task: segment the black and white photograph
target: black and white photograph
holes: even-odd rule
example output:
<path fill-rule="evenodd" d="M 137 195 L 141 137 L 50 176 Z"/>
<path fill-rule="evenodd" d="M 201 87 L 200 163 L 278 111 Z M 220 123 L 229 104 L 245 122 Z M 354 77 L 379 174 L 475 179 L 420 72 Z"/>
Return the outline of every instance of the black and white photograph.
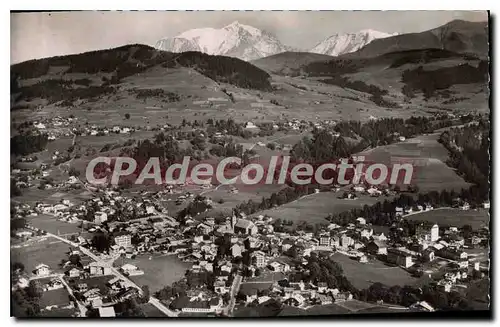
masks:
<path fill-rule="evenodd" d="M 491 165 L 492 131 L 491 20 L 490 11 L 332 11 L 47 11 L 10 11 L 10 316 L 17 318 L 117 319 L 122 318 L 319 318 L 330 319 L 391 317 L 416 319 L 444 315 L 459 317 L 491 317 Z"/>

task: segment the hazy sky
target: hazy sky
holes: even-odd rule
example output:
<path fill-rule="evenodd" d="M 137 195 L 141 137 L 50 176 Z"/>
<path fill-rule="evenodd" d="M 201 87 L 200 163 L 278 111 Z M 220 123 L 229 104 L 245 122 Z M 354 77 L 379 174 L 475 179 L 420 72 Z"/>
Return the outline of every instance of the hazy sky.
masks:
<path fill-rule="evenodd" d="M 235 21 L 272 32 L 283 44 L 306 50 L 311 48 L 324 39 L 334 33 L 355 32 L 365 28 L 391 33 L 404 33 L 424 31 L 444 24 L 455 19 L 474 21 L 487 21 L 487 12 L 455 11 L 281 11 L 254 12 L 246 11 L 204 12 L 200 11 L 184 12 L 166 11 L 133 12 L 129 11 L 117 12 L 81 11 L 83 12 L 11 13 L 11 64 L 26 60 L 114 47 L 134 43 L 153 45 L 161 38 L 174 36 L 188 29 L 207 27 L 220 28 Z"/>

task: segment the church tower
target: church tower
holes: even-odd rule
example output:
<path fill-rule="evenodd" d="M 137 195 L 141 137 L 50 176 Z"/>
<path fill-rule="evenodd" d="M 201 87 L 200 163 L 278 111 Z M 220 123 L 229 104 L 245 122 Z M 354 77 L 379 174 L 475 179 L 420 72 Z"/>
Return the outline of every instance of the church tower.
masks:
<path fill-rule="evenodd" d="M 232 213 L 231 222 L 231 228 L 234 233 L 234 229 L 237 222 L 237 218 L 236 213 L 233 209 Z"/>

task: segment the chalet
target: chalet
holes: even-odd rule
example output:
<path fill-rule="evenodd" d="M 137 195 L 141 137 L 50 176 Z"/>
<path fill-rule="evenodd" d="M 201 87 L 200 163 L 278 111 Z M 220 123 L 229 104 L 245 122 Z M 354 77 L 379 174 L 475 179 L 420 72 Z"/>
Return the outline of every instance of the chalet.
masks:
<path fill-rule="evenodd" d="M 460 209 L 465 211 L 470 210 L 470 206 L 469 203 L 465 202 L 460 206 L 459 207 Z"/>
<path fill-rule="evenodd" d="M 200 223 L 197 227 L 198 230 L 204 235 L 206 235 L 210 233 L 213 229 L 213 227 L 209 225 L 204 223 Z"/>
<path fill-rule="evenodd" d="M 98 311 L 99 313 L 99 317 L 108 317 L 106 318 L 112 317 L 116 317 L 115 311 L 113 306 L 108 306 L 110 307 L 99 307 Z"/>
<path fill-rule="evenodd" d="M 258 127 L 252 122 L 247 122 L 245 126 L 246 129 L 255 129 Z"/>
<path fill-rule="evenodd" d="M 355 242 L 354 239 L 344 234 L 344 235 L 341 236 L 340 241 L 340 246 L 344 248 L 346 248 L 350 246 L 354 245 Z"/>
<path fill-rule="evenodd" d="M 382 233 L 378 235 L 374 234 L 372 236 L 373 239 L 379 241 L 383 241 L 381 242 L 387 241 L 387 237 Z"/>
<path fill-rule="evenodd" d="M 465 244 L 469 247 L 473 248 L 479 245 L 480 244 L 482 239 L 479 237 L 475 235 L 474 235 L 470 237 L 469 237 L 465 240 Z"/>
<path fill-rule="evenodd" d="M 452 283 L 450 281 L 444 280 L 442 280 L 438 282 L 438 289 L 448 293 L 449 292 L 451 291 Z"/>
<path fill-rule="evenodd" d="M 258 248 L 261 244 L 262 243 L 259 239 L 252 236 L 250 236 L 246 238 L 245 241 L 249 248 L 249 249 L 253 249 Z"/>
<path fill-rule="evenodd" d="M 75 278 L 80 276 L 81 272 L 80 270 L 76 268 L 73 268 L 67 271 L 67 275 L 72 278 Z"/>
<path fill-rule="evenodd" d="M 360 230 L 359 235 L 362 238 L 370 238 L 373 234 L 373 229 L 369 228 L 364 228 Z"/>
<path fill-rule="evenodd" d="M 259 305 L 264 303 L 272 299 L 270 298 L 272 297 L 266 296 L 261 296 L 257 298 L 257 301 Z"/>
<path fill-rule="evenodd" d="M 455 234 L 451 234 L 446 237 L 446 239 L 451 247 L 461 247 L 465 245 L 465 240 L 462 236 Z"/>
<path fill-rule="evenodd" d="M 131 288 L 133 287 L 126 289 L 121 291 L 116 294 L 116 296 L 119 301 L 123 301 L 127 299 L 129 299 L 136 296 L 138 294 L 138 290 L 135 288 Z"/>
<path fill-rule="evenodd" d="M 291 248 L 292 248 L 295 243 L 295 241 L 293 239 L 289 238 L 285 239 L 281 242 L 281 249 L 283 252 L 287 251 Z"/>
<path fill-rule="evenodd" d="M 356 220 L 359 225 L 365 225 L 366 223 L 366 219 L 362 217 L 358 217 Z"/>
<path fill-rule="evenodd" d="M 223 264 L 220 267 L 221 274 L 223 272 L 224 272 L 228 274 L 231 272 L 232 268 L 232 264 L 229 262 L 227 262 Z"/>
<path fill-rule="evenodd" d="M 422 261 L 427 262 L 432 262 L 435 258 L 435 254 L 433 249 L 431 248 L 426 248 L 421 254 Z"/>
<path fill-rule="evenodd" d="M 49 291 L 64 288 L 64 286 L 60 279 L 55 278 L 51 280 L 43 287 L 44 292 L 45 291 Z"/>
<path fill-rule="evenodd" d="M 353 186 L 353 191 L 358 192 L 363 192 L 365 191 L 365 187 L 363 186 Z"/>
<path fill-rule="evenodd" d="M 336 248 L 340 246 L 340 237 L 338 235 L 334 235 L 331 239 L 331 243 L 330 241 L 331 246 L 336 247 Z"/>
<path fill-rule="evenodd" d="M 286 263 L 278 261 L 273 261 L 268 265 L 270 269 L 276 272 L 286 272 L 290 271 L 290 265 L 289 265 Z"/>
<path fill-rule="evenodd" d="M 317 297 L 317 299 L 320 305 L 326 305 L 331 304 L 333 303 L 333 299 L 332 296 L 327 295 L 323 294 L 318 294 Z"/>
<path fill-rule="evenodd" d="M 317 285 L 318 289 L 318 293 L 322 293 L 326 292 L 326 291 L 328 287 L 327 283 L 323 282 L 319 282 Z"/>
<path fill-rule="evenodd" d="M 368 261 L 368 257 L 366 255 L 362 254 L 363 255 L 358 256 L 358 261 L 361 263 L 367 263 Z"/>
<path fill-rule="evenodd" d="M 81 295 L 83 295 L 84 303 L 85 305 L 89 305 L 94 301 L 101 298 L 100 290 L 97 288 L 93 288 L 86 291 Z"/>
<path fill-rule="evenodd" d="M 329 246 L 331 245 L 330 240 L 330 235 L 329 233 L 325 233 L 321 235 L 320 234 L 319 241 L 319 245 L 322 246 Z"/>
<path fill-rule="evenodd" d="M 371 187 L 366 190 L 366 191 L 369 195 L 373 197 L 377 197 L 382 195 L 382 191 L 378 190 L 377 188 Z"/>
<path fill-rule="evenodd" d="M 384 242 L 376 240 L 373 240 L 366 245 L 366 250 L 370 253 L 374 254 L 378 254 L 382 255 L 387 254 L 387 246 Z"/>
<path fill-rule="evenodd" d="M 78 283 L 76 287 L 76 291 L 81 292 L 86 292 L 88 289 L 88 285 L 85 283 Z"/>
<path fill-rule="evenodd" d="M 35 267 L 34 273 L 38 276 L 48 276 L 50 273 L 50 268 L 48 265 L 41 263 Z"/>
<path fill-rule="evenodd" d="M 334 293 L 333 296 L 335 302 L 342 302 L 350 300 L 352 300 L 353 296 L 350 292 L 340 292 L 338 293 Z"/>
<path fill-rule="evenodd" d="M 15 237 L 22 238 L 27 238 L 32 236 L 33 234 L 33 232 L 29 231 L 16 231 L 15 235 L 17 236 Z"/>
<path fill-rule="evenodd" d="M 214 291 L 218 294 L 222 294 L 229 293 L 230 291 L 230 287 L 226 286 L 226 282 L 221 280 L 214 282 Z"/>

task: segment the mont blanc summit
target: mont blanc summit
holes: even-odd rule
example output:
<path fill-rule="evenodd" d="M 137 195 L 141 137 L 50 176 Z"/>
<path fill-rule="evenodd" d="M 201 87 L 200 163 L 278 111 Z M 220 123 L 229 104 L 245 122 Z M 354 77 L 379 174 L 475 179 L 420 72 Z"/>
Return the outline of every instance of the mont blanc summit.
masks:
<path fill-rule="evenodd" d="M 222 55 L 236 57 L 248 61 L 257 59 L 290 50 L 290 48 L 284 45 L 274 36 L 267 32 L 248 25 L 244 25 L 236 21 L 220 29 L 210 28 L 199 28 L 186 31 L 174 37 L 166 38 L 159 40 L 155 46 L 157 49 L 174 52 L 198 51 L 213 55 Z"/>

